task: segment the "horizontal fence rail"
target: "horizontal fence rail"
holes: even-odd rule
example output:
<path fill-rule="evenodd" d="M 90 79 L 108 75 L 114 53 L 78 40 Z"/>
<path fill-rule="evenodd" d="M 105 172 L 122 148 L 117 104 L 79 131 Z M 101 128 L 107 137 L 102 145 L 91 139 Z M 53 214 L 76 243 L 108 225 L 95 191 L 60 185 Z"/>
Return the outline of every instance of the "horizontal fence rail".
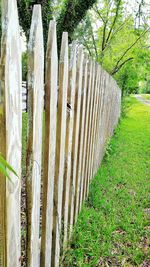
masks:
<path fill-rule="evenodd" d="M 13 182 L 6 180 L 0 172 L 0 267 L 17 267 L 22 266 L 35 267 L 58 267 L 61 263 L 61 257 L 67 246 L 72 234 L 73 227 L 76 222 L 83 203 L 88 196 L 90 183 L 97 171 L 103 158 L 107 142 L 112 135 L 120 117 L 121 97 L 121 92 L 115 80 L 95 62 L 90 59 L 84 51 L 82 46 L 68 45 L 68 33 L 63 33 L 60 55 L 58 60 L 56 29 L 56 23 L 51 20 L 49 28 L 46 54 L 44 57 L 43 30 L 40 4 L 34 6 L 28 46 L 28 82 L 22 82 L 21 72 L 22 62 L 21 64 L 20 30 L 16 0 L 2 0 L 2 29 L 0 71 L 0 151 L 18 174 L 19 178 L 10 173 Z M 22 127 L 27 133 L 27 145 L 22 144 Z M 21 165 L 22 154 L 26 161 L 26 168 Z M 26 208 L 21 213 L 21 204 L 23 200 L 26 204 Z M 21 180 L 21 169 L 26 169 L 26 173 Z M 21 194 L 21 185 L 23 179 L 25 192 Z M 26 116 L 27 125 L 22 124 L 22 117 Z M 24 246 L 20 247 L 22 238 L 24 238 Z M 23 226 L 24 232 L 20 231 Z"/>

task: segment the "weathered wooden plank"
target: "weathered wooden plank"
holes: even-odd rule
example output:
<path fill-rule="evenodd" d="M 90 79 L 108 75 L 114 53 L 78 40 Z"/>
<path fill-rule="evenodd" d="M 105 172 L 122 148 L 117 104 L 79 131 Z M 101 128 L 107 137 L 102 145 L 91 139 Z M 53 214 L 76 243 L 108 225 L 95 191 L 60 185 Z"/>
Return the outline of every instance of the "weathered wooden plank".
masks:
<path fill-rule="evenodd" d="M 2 228 L 0 231 L 4 243 L 2 243 L 1 260 L 2 266 L 16 267 L 20 266 L 20 239 L 21 235 L 20 230 L 20 206 L 21 164 L 21 130 L 22 126 L 21 95 L 21 54 L 20 37 L 17 8 L 16 0 L 6 0 L 1 2 L 2 6 L 2 28 L 3 34 L 2 41 L 1 62 L 1 66 L 0 105 L 1 123 L 0 134 L 1 138 L 0 151 L 2 151 L 8 162 L 16 171 L 19 177 L 19 179 L 10 172 L 12 183 L 7 180 L 5 188 L 5 177 L 2 178 L 1 190 L 0 195 L 1 194 L 0 206 L 2 210 L 1 216 L 3 216 L 2 221 Z"/>
<path fill-rule="evenodd" d="M 92 80 L 93 64 L 91 60 L 88 65 L 88 71 L 87 76 L 88 74 L 87 81 L 88 79 L 87 86 L 87 98 L 86 103 L 85 120 L 85 129 L 84 136 L 83 153 L 82 161 L 81 174 L 81 182 L 80 199 L 80 205 L 79 210 L 81 210 L 82 205 L 83 201 L 85 186 L 86 180 L 85 174 L 85 170 L 87 162 L 86 163 L 87 155 L 87 150 L 88 134 L 89 130 L 88 125 L 89 127 L 90 106 L 91 96 L 92 84 Z"/>
<path fill-rule="evenodd" d="M 98 166 L 101 162 L 103 154 L 104 143 L 103 139 L 104 141 L 104 115 L 105 107 L 106 91 L 106 77 L 104 69 L 103 71 L 102 88 L 102 98 L 101 109 L 100 118 L 99 131 L 99 135 L 97 154 L 97 165 L 98 163 L 97 167 L 98 169 Z"/>
<path fill-rule="evenodd" d="M 95 175 L 99 165 L 98 158 L 99 145 L 100 133 L 101 135 L 100 131 L 100 127 L 101 119 L 102 110 L 103 94 L 103 71 L 101 68 L 100 73 L 101 71 L 100 78 L 100 82 L 98 87 L 100 88 L 98 88 L 99 94 L 99 102 L 98 107 L 97 124 L 96 128 L 95 145 L 94 150 L 95 156 L 93 170 L 94 168 L 94 175 Z"/>
<path fill-rule="evenodd" d="M 93 140 L 94 130 L 94 122 L 96 114 L 95 115 L 96 107 L 97 91 L 97 86 L 99 77 L 98 64 L 96 64 L 95 67 L 95 78 L 94 78 L 95 80 L 93 86 L 94 86 L 93 91 L 93 100 L 91 112 L 90 111 L 91 117 L 90 127 L 91 131 L 89 141 L 89 146 L 88 159 L 87 176 L 86 195 L 87 196 L 88 196 L 90 180 L 91 180 L 91 176 L 92 162 L 92 151 L 94 139 Z"/>
<path fill-rule="evenodd" d="M 71 185 L 70 194 L 71 192 L 70 199 L 70 204 L 69 219 L 70 225 L 69 234 L 71 235 L 73 225 L 74 221 L 74 203 L 76 179 L 77 165 L 77 155 L 78 151 L 79 133 L 79 129 L 80 115 L 81 95 L 82 86 L 83 66 L 83 49 L 81 46 L 78 51 L 77 68 L 76 88 L 75 105 L 74 123 L 73 136 L 72 156 L 72 171 L 71 178 L 72 176 Z"/>
<path fill-rule="evenodd" d="M 97 90 L 99 79 L 99 68 L 97 63 L 96 67 L 95 82 L 94 86 L 94 90 L 93 107 L 92 117 L 91 126 L 91 131 L 90 142 L 89 159 L 88 173 L 89 181 L 91 180 L 92 176 L 92 158 L 93 148 L 93 144 L 95 141 L 94 137 L 95 123 L 96 114 L 97 106 L 97 102 L 98 88 Z M 87 195 L 88 195 L 88 191 L 89 187 L 88 185 L 87 191 Z"/>
<path fill-rule="evenodd" d="M 75 200 L 75 216 L 74 214 L 75 220 L 74 218 L 75 222 L 76 222 L 79 210 L 79 200 L 81 181 L 81 172 L 83 152 L 83 146 L 85 131 L 85 127 L 84 129 L 85 123 L 85 114 L 86 106 L 87 88 L 87 78 L 88 64 L 87 57 L 84 58 L 84 64 L 83 62 L 84 68 L 82 86 L 82 88 L 80 114 L 79 139 L 78 155 L 77 160 L 77 166 L 76 181 Z"/>
<path fill-rule="evenodd" d="M 62 243 L 61 242 L 61 232 L 62 226 L 61 228 L 62 220 L 62 205 L 63 185 L 64 169 L 65 153 L 65 149 L 66 127 L 67 100 L 68 78 L 68 35 L 67 33 L 63 33 L 61 51 L 60 55 L 59 70 L 59 91 L 58 100 L 57 123 L 57 128 L 56 151 L 56 160 L 55 171 L 54 194 L 54 203 L 53 226 L 53 245 L 52 266 L 56 267 L 59 266 L 60 251 Z"/>
<path fill-rule="evenodd" d="M 44 53 L 43 36 L 43 32 L 41 10 L 41 5 L 35 5 L 33 11 L 32 21 L 30 33 L 30 37 L 28 47 L 28 105 L 28 126 L 27 149 L 27 162 L 26 160 L 27 168 L 26 178 L 27 180 L 27 264 L 29 267 L 36 266 L 40 266 L 39 236 L 40 216 L 40 203 L 41 181 L 41 172 L 42 150 L 42 128 L 44 96 Z"/>
<path fill-rule="evenodd" d="M 0 151 L 5 158 L 6 158 L 6 124 L 5 95 L 5 73 L 6 59 L 7 31 L 7 27 L 4 27 L 5 23 L 8 24 L 8 23 L 7 19 L 8 2 L 3 2 L 2 11 L 2 30 L 1 49 L 0 70 Z M 6 267 L 7 262 L 6 261 L 7 254 L 6 247 L 6 182 L 5 178 L 0 171 L 0 215 L 0 263 L 0 267 Z M 7 3 L 6 7 L 3 5 Z M 7 10 L 4 10 L 5 7 Z"/>
<path fill-rule="evenodd" d="M 73 46 L 72 49 L 70 62 L 69 71 L 69 82 L 68 87 L 67 108 L 67 115 L 66 136 L 66 149 L 65 153 L 66 157 L 65 162 L 64 183 L 63 198 L 63 215 L 64 237 L 63 241 L 64 243 L 64 247 L 66 246 L 68 238 L 68 228 L 69 210 L 70 202 L 69 204 L 69 200 L 71 181 L 71 169 L 72 165 L 71 162 L 72 156 L 71 158 L 72 148 L 73 131 L 74 119 L 74 105 L 75 99 L 76 79 L 76 46 Z"/>
<path fill-rule="evenodd" d="M 95 101 L 94 106 L 95 108 L 93 118 L 93 123 L 92 127 L 93 131 L 92 136 L 92 142 L 91 146 L 92 144 L 91 151 L 91 158 L 90 163 L 91 165 L 89 169 L 90 173 L 89 172 L 90 179 L 93 178 L 94 172 L 93 168 L 94 168 L 93 164 L 94 166 L 95 153 L 95 149 L 94 149 L 96 141 L 96 132 L 98 116 L 99 109 L 98 111 L 99 105 L 99 99 L 100 101 L 99 92 L 99 87 L 101 75 L 101 71 L 99 65 L 97 68 L 97 77 L 95 92 L 96 90 L 95 95 Z"/>
<path fill-rule="evenodd" d="M 87 145 L 86 161 L 85 172 L 85 180 L 84 197 L 84 201 L 87 195 L 87 190 L 89 183 L 89 175 L 88 171 L 90 162 L 89 163 L 90 157 L 91 141 L 92 125 L 93 110 L 94 106 L 93 103 L 94 105 L 95 88 L 96 69 L 96 63 L 93 63 L 92 81 L 91 98 L 89 114 L 88 132 Z"/>
<path fill-rule="evenodd" d="M 41 245 L 42 243 L 41 252 L 41 266 L 44 267 L 51 266 L 52 246 L 52 240 L 53 218 L 53 208 L 54 186 L 55 164 L 56 142 L 56 136 L 57 114 L 57 97 L 58 75 L 58 57 L 57 52 L 56 29 L 56 23 L 53 21 L 50 22 L 49 30 L 47 46 L 46 63 L 45 91 L 45 132 L 44 155 L 44 164 L 43 187 L 43 201 L 42 224 L 42 236 Z"/>

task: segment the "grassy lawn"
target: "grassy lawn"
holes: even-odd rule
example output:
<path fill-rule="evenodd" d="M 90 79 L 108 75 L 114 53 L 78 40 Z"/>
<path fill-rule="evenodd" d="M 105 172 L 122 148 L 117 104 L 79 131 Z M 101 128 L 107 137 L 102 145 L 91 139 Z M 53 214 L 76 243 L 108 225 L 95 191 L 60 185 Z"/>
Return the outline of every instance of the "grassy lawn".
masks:
<path fill-rule="evenodd" d="M 150 94 L 143 94 L 141 95 L 144 99 L 149 100 L 150 100 Z"/>
<path fill-rule="evenodd" d="M 64 254 L 63 266 L 91 267 L 110 266 L 122 266 L 126 267 L 135 266 L 150 266 L 149 236 L 150 226 L 150 206 L 148 188 L 150 181 L 150 107 L 143 105 L 131 97 L 126 100 L 126 106 L 128 104 L 127 115 L 123 117 L 108 148 L 107 155 L 103 161 L 102 165 L 96 176 L 93 180 L 90 189 L 89 197 L 82 210 L 75 228 L 71 244 L 71 248 Z"/>

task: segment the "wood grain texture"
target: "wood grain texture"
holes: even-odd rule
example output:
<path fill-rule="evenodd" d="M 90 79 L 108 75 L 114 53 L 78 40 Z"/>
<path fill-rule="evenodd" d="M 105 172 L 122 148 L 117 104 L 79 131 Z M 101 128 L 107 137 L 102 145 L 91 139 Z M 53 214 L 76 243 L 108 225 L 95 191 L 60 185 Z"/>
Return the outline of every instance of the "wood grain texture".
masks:
<path fill-rule="evenodd" d="M 73 137 L 72 156 L 72 172 L 71 177 L 72 175 L 70 194 L 71 192 L 70 199 L 70 204 L 69 219 L 70 227 L 69 231 L 69 235 L 71 234 L 74 221 L 74 212 L 75 190 L 76 182 L 77 162 L 78 149 L 79 137 L 79 133 L 80 119 L 80 115 L 81 97 L 82 87 L 83 67 L 83 48 L 81 47 L 80 46 L 78 52 L 77 65 L 77 69 L 76 88 L 75 103 L 74 120 Z"/>
<path fill-rule="evenodd" d="M 20 227 L 20 200 L 21 178 L 21 131 L 22 125 L 21 94 L 21 56 L 20 35 L 20 31 L 18 21 L 17 5 L 15 0 L 6 0 L 2 2 L 2 27 L 3 35 L 2 39 L 1 62 L 1 100 L 0 98 L 1 106 L 1 116 L 2 128 L 0 129 L 4 144 L 0 147 L 9 164 L 14 168 L 18 175 L 19 179 L 11 173 L 9 173 L 12 179 L 12 183 L 7 180 L 5 188 L 5 182 L 2 182 L 3 190 L 2 196 L 5 199 L 1 200 L 2 216 L 4 215 L 2 222 L 3 228 L 5 223 L 5 239 L 2 251 L 3 255 L 2 258 L 2 266 L 20 266 L 20 240 L 21 236 Z M 1 231 L 4 232 L 4 227 Z M 3 233 L 1 233 L 3 237 Z"/>
<path fill-rule="evenodd" d="M 94 161 L 93 164 L 93 175 L 95 175 L 97 171 L 97 169 L 99 165 L 98 158 L 99 142 L 100 130 L 101 114 L 102 105 L 103 97 L 103 71 L 100 67 L 100 79 L 98 87 L 98 93 L 99 97 L 97 98 L 99 98 L 98 107 L 97 120 L 95 140 L 94 149 L 94 153 L 95 155 L 93 161 Z"/>
<path fill-rule="evenodd" d="M 4 28 L 5 22 L 7 26 L 7 11 L 4 11 L 6 7 L 8 11 L 8 1 L 6 6 L 5 8 L 4 3 L 3 1 L 2 10 L 2 30 L 1 49 L 0 70 L 0 151 L 5 158 L 6 158 L 6 124 L 5 103 L 5 73 L 6 57 L 6 53 L 7 33 L 7 28 Z M 6 267 L 7 262 L 6 261 L 7 256 L 6 253 L 6 181 L 4 176 L 0 171 L 0 215 L 1 213 L 0 220 L 0 267 Z"/>
<path fill-rule="evenodd" d="M 56 30 L 56 23 L 53 21 L 50 22 L 49 30 L 47 46 L 46 63 L 45 91 L 45 132 L 44 155 L 44 164 L 43 187 L 43 201 L 42 224 L 42 236 L 41 259 L 41 266 L 44 267 L 51 266 L 52 246 L 52 240 L 53 218 L 53 209 L 54 185 L 55 165 L 56 143 L 56 136 L 57 114 L 57 98 L 58 76 L 58 58 L 57 53 Z"/>
<path fill-rule="evenodd" d="M 94 76 L 95 82 L 94 80 L 93 99 L 92 108 L 90 112 L 91 119 L 90 126 L 90 130 L 89 146 L 88 159 L 87 176 L 86 194 L 86 198 L 87 197 L 89 192 L 89 188 L 91 177 L 92 161 L 92 151 L 94 139 L 93 140 L 94 130 L 94 124 L 96 113 L 96 107 L 97 91 L 97 87 L 99 76 L 99 71 L 98 64 L 96 64 L 95 67 L 95 78 Z"/>
<path fill-rule="evenodd" d="M 64 235 L 63 242 L 64 248 L 66 247 L 68 239 L 68 232 L 69 228 L 68 224 L 69 216 L 69 209 L 70 205 L 69 200 L 70 191 L 71 183 L 71 177 L 72 159 L 71 154 L 72 156 L 72 144 L 73 136 L 74 116 L 74 105 L 75 99 L 76 79 L 76 54 L 77 50 L 75 45 L 71 49 L 71 55 L 69 69 L 69 82 L 68 86 L 67 105 L 67 114 L 66 135 L 66 143 L 65 156 L 66 154 L 65 163 L 64 181 L 63 198 L 63 227 L 64 225 L 63 234 Z"/>
<path fill-rule="evenodd" d="M 85 116 L 84 133 L 83 151 L 82 163 L 81 170 L 81 187 L 79 201 L 80 204 L 79 209 L 80 211 L 82 206 L 84 194 L 85 189 L 85 185 L 86 181 L 85 172 L 87 161 L 86 162 L 87 156 L 87 147 L 88 137 L 89 127 L 88 129 L 89 124 L 90 106 L 91 97 L 92 83 L 92 78 L 93 66 L 93 62 L 91 61 L 90 60 L 88 64 L 87 77 L 87 94 L 86 105 Z"/>
<path fill-rule="evenodd" d="M 94 167 L 95 155 L 95 151 L 94 147 L 95 149 L 96 139 L 96 134 L 98 119 L 99 105 L 100 99 L 99 88 L 101 76 L 101 70 L 99 66 L 97 68 L 97 77 L 96 88 L 95 103 L 94 105 L 95 107 L 93 121 L 93 127 L 92 125 L 93 131 L 92 141 L 91 154 L 91 158 L 90 163 L 91 165 L 89 169 L 90 169 L 90 174 L 89 172 L 90 179 L 92 179 L 94 175 Z"/>
<path fill-rule="evenodd" d="M 87 190 L 89 183 L 89 177 L 90 179 L 88 171 L 90 162 L 90 153 L 91 145 L 92 123 L 93 112 L 94 104 L 93 106 L 94 102 L 95 90 L 96 74 L 96 63 L 93 63 L 92 81 L 91 95 L 90 104 L 89 114 L 88 129 L 87 146 L 86 158 L 85 175 L 85 180 L 84 197 L 84 201 L 87 195 Z"/>
<path fill-rule="evenodd" d="M 89 156 L 89 160 L 88 173 L 89 181 L 90 183 L 92 172 L 91 174 L 92 170 L 92 157 L 93 149 L 93 145 L 95 141 L 94 137 L 95 123 L 96 116 L 97 104 L 98 85 L 99 79 L 99 68 L 97 63 L 96 67 L 95 80 L 94 91 L 93 104 L 93 108 L 91 124 L 91 132 L 90 145 Z M 87 190 L 87 194 L 88 196 L 89 185 L 88 186 Z"/>
<path fill-rule="evenodd" d="M 79 210 L 79 206 L 80 190 L 82 185 L 81 180 L 81 171 L 83 155 L 83 146 L 85 130 L 85 113 L 86 109 L 87 85 L 87 78 L 88 64 L 87 57 L 84 57 L 83 67 L 84 65 L 83 74 L 82 87 L 81 102 L 80 113 L 79 138 L 78 155 L 77 159 L 77 163 L 76 182 L 75 196 L 74 217 L 74 221 L 76 222 Z"/>
<path fill-rule="evenodd" d="M 39 234 L 40 224 L 40 204 L 41 182 L 41 174 L 42 152 L 42 136 L 43 122 L 44 86 L 44 53 L 43 36 L 43 32 L 41 10 L 41 5 L 35 5 L 33 11 L 32 22 L 31 26 L 29 42 L 28 47 L 28 106 L 29 104 L 28 113 L 28 126 L 27 149 L 27 171 L 26 175 L 27 181 L 27 265 L 30 267 L 36 266 L 40 266 Z"/>
<path fill-rule="evenodd" d="M 56 149 L 56 160 L 55 170 L 54 193 L 54 202 L 53 225 L 53 237 L 52 266 L 56 267 L 59 266 L 60 252 L 62 245 L 61 235 L 62 223 L 62 207 L 63 185 L 64 171 L 65 153 L 65 149 L 66 127 L 67 100 L 68 78 L 68 33 L 63 33 L 61 50 L 59 66 L 59 90 L 58 99 L 57 122 L 57 126 Z"/>

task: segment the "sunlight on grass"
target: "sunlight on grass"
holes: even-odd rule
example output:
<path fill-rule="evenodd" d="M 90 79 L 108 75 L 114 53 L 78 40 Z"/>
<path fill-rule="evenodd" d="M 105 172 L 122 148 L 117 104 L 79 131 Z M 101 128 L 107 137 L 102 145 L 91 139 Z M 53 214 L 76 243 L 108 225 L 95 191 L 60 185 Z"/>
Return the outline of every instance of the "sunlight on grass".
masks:
<path fill-rule="evenodd" d="M 109 152 L 103 161 L 102 165 L 96 176 L 93 180 L 90 189 L 89 197 L 82 210 L 75 228 L 70 249 L 65 252 L 63 266 L 84 266 L 82 267 L 91 266 L 139 266 L 145 260 L 150 259 L 148 252 L 148 232 L 150 228 L 149 223 L 149 217 L 148 186 L 150 174 L 150 107 L 142 104 L 132 97 L 126 100 L 127 105 L 125 107 L 128 115 L 124 115 L 109 146 Z"/>
<path fill-rule="evenodd" d="M 149 100 L 150 100 L 150 94 L 143 94 L 141 95 L 144 99 Z"/>

